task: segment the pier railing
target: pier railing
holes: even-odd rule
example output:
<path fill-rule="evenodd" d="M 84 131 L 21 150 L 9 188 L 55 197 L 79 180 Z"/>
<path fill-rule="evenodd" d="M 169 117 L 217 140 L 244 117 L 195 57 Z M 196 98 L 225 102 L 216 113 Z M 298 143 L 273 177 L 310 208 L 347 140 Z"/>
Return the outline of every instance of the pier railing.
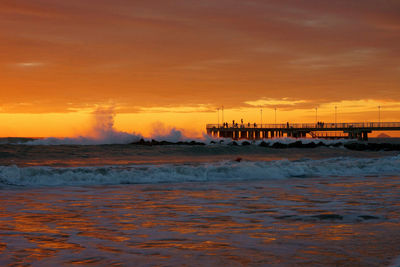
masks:
<path fill-rule="evenodd" d="M 235 128 L 242 129 L 240 128 L 249 129 L 285 129 L 289 128 L 294 129 L 316 129 L 314 128 L 323 129 L 343 129 L 366 128 L 375 128 L 373 129 L 382 128 L 400 128 L 400 122 L 370 122 L 348 123 L 325 123 L 295 123 L 273 124 L 262 124 L 252 123 L 254 124 L 245 123 L 243 124 L 239 123 L 231 124 L 233 123 L 219 124 L 207 124 L 207 129 L 211 129 L 214 128 L 218 129 L 229 128 Z"/>

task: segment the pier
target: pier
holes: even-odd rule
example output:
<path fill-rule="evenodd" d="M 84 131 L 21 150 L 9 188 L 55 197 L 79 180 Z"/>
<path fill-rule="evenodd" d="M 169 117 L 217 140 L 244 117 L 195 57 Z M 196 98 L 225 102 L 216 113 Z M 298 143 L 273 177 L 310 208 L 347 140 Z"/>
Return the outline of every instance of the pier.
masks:
<path fill-rule="evenodd" d="M 220 138 L 230 138 L 234 140 L 246 139 L 249 140 L 255 140 L 284 137 L 299 138 L 304 138 L 308 137 L 315 138 L 338 139 L 342 138 L 349 139 L 368 140 L 368 135 L 374 131 L 400 131 L 400 122 L 375 122 L 353 123 L 297 123 L 275 124 L 252 124 L 248 123 L 244 124 L 240 123 L 206 124 L 207 134 L 213 137 Z"/>

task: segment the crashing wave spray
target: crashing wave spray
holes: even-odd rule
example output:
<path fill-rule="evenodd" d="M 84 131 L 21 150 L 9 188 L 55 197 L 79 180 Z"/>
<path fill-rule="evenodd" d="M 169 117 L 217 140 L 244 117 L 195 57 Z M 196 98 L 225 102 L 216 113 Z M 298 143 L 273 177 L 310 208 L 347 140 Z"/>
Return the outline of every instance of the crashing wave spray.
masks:
<path fill-rule="evenodd" d="M 114 128 L 114 121 L 115 113 L 113 108 L 102 108 L 98 109 L 92 113 L 93 117 L 94 124 L 92 129 L 87 136 L 82 136 L 67 138 L 56 138 L 52 137 L 43 139 L 36 140 L 28 142 L 24 144 L 31 145 L 88 145 L 111 144 L 126 144 L 139 141 L 142 137 L 140 134 L 123 132 L 124 131 L 119 131 Z"/>
<path fill-rule="evenodd" d="M 152 124 L 152 133 L 150 134 L 151 138 L 144 138 L 148 140 L 153 139 L 157 141 L 165 141 L 174 143 L 181 142 L 188 142 L 192 141 L 208 143 L 206 138 L 196 137 L 198 138 L 189 137 L 185 134 L 188 133 L 183 129 L 179 129 L 175 127 L 169 127 L 160 122 L 159 122 Z"/>
<path fill-rule="evenodd" d="M 170 128 L 161 123 L 155 123 L 153 126 L 153 131 L 150 137 L 145 138 L 141 134 L 119 131 L 114 128 L 114 123 L 115 113 L 113 108 L 100 108 L 92 113 L 93 125 L 89 134 L 75 137 L 59 138 L 55 138 L 53 137 L 26 142 L 23 144 L 28 145 L 91 145 L 114 144 L 128 144 L 137 142 L 141 139 L 173 142 L 190 141 L 194 140 L 197 141 L 204 141 L 204 139 L 194 138 L 196 139 L 190 138 L 185 136 L 182 130 L 177 129 L 174 127 Z"/>

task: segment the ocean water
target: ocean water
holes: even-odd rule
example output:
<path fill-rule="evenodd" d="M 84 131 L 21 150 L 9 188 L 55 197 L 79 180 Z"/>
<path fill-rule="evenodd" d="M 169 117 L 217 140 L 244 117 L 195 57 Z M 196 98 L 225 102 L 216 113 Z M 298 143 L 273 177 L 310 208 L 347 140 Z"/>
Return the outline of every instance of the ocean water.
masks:
<path fill-rule="evenodd" d="M 352 151 L 340 146 L 332 147 L 276 149 L 257 146 L 234 146 L 215 144 L 201 146 L 179 145 L 156 146 L 124 145 L 40 145 L 29 143 L 21 144 L 21 140 L 3 140 L 0 148 L 0 266 L 28 265 L 39 266 L 71 265 L 108 266 L 345 266 L 398 266 L 400 259 L 400 151 Z"/>

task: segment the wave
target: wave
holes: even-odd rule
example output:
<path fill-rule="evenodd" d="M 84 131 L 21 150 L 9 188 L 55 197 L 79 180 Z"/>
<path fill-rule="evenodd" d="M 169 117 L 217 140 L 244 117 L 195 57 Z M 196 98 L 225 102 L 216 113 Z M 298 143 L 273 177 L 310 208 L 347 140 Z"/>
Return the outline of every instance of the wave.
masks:
<path fill-rule="evenodd" d="M 346 158 L 342 157 L 318 160 L 307 159 L 292 161 L 287 160 L 265 161 L 246 161 L 238 162 L 224 161 L 215 163 L 185 164 L 145 165 L 116 166 L 60 168 L 48 167 L 32 167 L 0 166 L 0 184 L 19 186 L 54 186 L 69 185 L 73 186 L 94 185 L 156 183 L 201 182 L 214 181 L 233 181 L 279 179 L 298 177 L 306 178 L 311 177 L 353 177 L 398 175 L 400 171 L 400 155 L 392 157 L 364 159 L 356 158 Z"/>

